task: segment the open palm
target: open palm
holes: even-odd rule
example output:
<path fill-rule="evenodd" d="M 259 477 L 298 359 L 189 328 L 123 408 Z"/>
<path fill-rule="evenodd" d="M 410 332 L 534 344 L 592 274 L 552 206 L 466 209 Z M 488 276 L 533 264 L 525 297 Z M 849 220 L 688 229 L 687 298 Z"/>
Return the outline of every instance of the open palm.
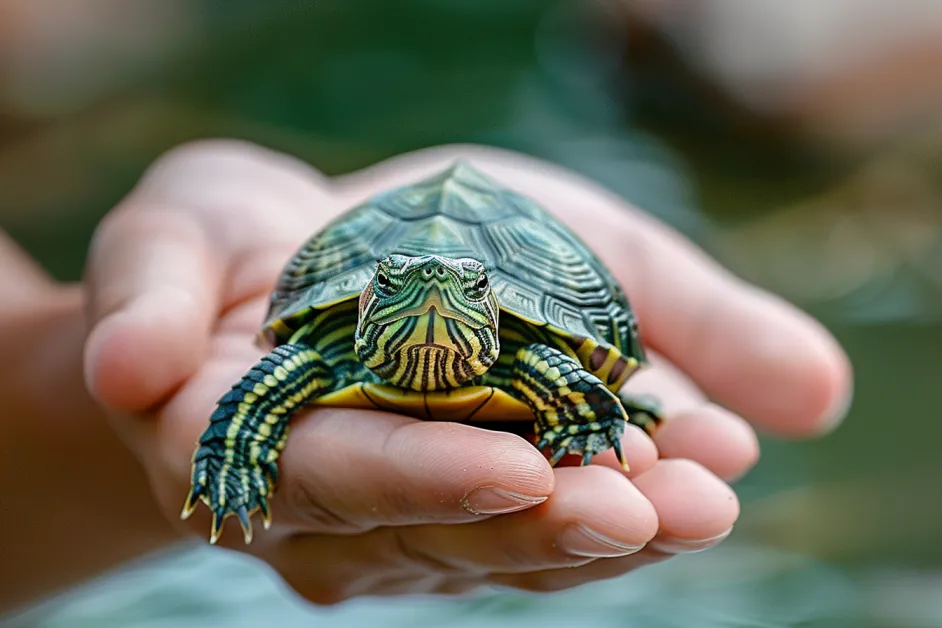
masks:
<path fill-rule="evenodd" d="M 518 435 L 457 424 L 421 421 L 386 413 L 326 407 L 302 413 L 293 420 L 272 507 L 275 524 L 246 549 L 272 564 L 304 596 L 324 603 L 360 594 L 462 591 L 488 583 L 542 590 L 563 588 L 615 575 L 676 553 L 709 548 L 727 536 L 739 513 L 735 494 L 724 482 L 745 473 L 759 456 L 755 435 L 747 421 L 787 436 L 810 436 L 836 423 L 849 396 L 849 368 L 843 353 L 818 325 L 789 306 L 733 278 L 678 235 L 589 182 L 547 164 L 515 154 L 477 147 L 444 147 L 406 155 L 334 181 L 287 157 L 238 142 L 208 142 L 180 148 L 164 157 L 101 226 L 92 247 L 88 277 L 93 325 L 86 349 L 87 378 L 94 395 L 113 412 L 113 424 L 144 463 L 165 516 L 177 521 L 189 484 L 191 455 L 217 400 L 264 352 L 254 345 L 271 290 L 284 264 L 309 235 L 347 208 L 381 190 L 414 182 L 460 158 L 546 207 L 579 234 L 616 275 L 631 299 L 656 366 L 630 379 L 629 389 L 661 396 L 668 420 L 652 441 L 638 429 L 628 429 L 623 445 L 632 472 L 625 474 L 609 450 L 587 468 L 551 468 L 539 452 Z M 205 536 L 209 529 L 209 512 L 202 507 L 181 528 Z M 229 523 L 220 543 L 237 548 L 243 544 L 237 524 Z"/>

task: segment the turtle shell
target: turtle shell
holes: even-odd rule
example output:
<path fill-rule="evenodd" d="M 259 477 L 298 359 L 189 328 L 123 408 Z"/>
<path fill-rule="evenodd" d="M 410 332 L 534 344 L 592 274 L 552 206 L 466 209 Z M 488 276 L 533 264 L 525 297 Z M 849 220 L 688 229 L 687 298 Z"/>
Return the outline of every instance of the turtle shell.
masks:
<path fill-rule="evenodd" d="M 309 239 L 286 266 L 272 295 L 265 331 L 279 320 L 288 320 L 357 296 L 372 278 L 378 261 L 391 254 L 416 255 L 435 254 L 452 257 L 472 257 L 484 263 L 502 311 L 537 325 L 547 325 L 564 335 L 591 337 L 643 362 L 633 313 L 621 288 L 603 264 L 571 231 L 534 202 L 498 184 L 464 162 L 458 162 L 444 172 L 418 183 L 384 192 L 345 213 Z"/>

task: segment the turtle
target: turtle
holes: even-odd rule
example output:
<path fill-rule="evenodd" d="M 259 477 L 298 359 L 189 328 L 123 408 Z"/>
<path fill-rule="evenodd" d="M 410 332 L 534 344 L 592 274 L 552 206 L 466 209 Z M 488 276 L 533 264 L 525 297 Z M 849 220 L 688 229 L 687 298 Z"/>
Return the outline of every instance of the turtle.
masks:
<path fill-rule="evenodd" d="M 385 410 L 427 420 L 467 422 L 478 420 L 533 421 L 533 445 L 545 453 L 554 468 L 566 454 L 574 454 L 582 465 L 612 447 L 621 465 L 628 470 L 620 441 L 628 424 L 652 434 L 662 420 L 658 398 L 621 392 L 625 380 L 648 363 L 635 315 L 622 288 L 596 255 L 570 230 L 540 205 L 480 172 L 464 159 L 436 174 L 377 194 L 353 207 L 310 237 L 287 263 L 270 296 L 269 311 L 257 338 L 267 353 L 219 399 L 192 457 L 191 486 L 180 517 L 187 519 L 201 500 L 212 512 L 210 542 L 215 544 L 229 515 L 238 517 L 246 545 L 252 542 L 252 516 L 260 511 L 266 530 L 271 524 L 270 500 L 276 489 L 279 456 L 285 446 L 291 417 L 301 408 L 322 405 Z"/>

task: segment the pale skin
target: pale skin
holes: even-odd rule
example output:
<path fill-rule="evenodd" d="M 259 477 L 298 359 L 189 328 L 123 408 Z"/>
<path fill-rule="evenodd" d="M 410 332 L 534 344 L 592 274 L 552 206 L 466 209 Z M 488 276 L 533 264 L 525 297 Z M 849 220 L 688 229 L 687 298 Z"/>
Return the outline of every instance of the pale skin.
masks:
<path fill-rule="evenodd" d="M 121 563 L 127 559 L 167 545 L 180 537 L 156 508 L 142 466 L 114 434 L 101 409 L 86 391 L 82 375 L 82 350 L 86 333 L 83 296 L 79 286 L 57 284 L 0 230 L 0 397 L 3 401 L 0 416 L 0 476 L 4 477 L 0 526 L 0 613 L 6 612 Z"/>
<path fill-rule="evenodd" d="M 162 158 L 100 228 L 92 245 L 87 275 L 89 334 L 85 349 L 85 378 L 96 399 L 109 410 L 109 421 L 145 468 L 159 512 L 127 507 L 150 493 L 119 475 L 87 476 L 108 500 L 95 529 L 115 535 L 152 530 L 151 539 L 170 521 L 177 535 L 204 538 L 209 523 L 205 508 L 183 523 L 178 515 L 189 484 L 190 456 L 218 396 L 263 354 L 252 343 L 277 273 L 303 239 L 342 210 L 376 192 L 436 172 L 459 156 L 548 208 L 579 233 L 612 269 L 633 300 L 656 366 L 630 380 L 632 391 L 654 393 L 664 401 L 667 421 L 653 442 L 638 429 L 629 429 L 622 445 L 632 472 L 624 473 L 610 450 L 586 468 L 552 468 L 529 443 L 514 435 L 457 424 L 423 422 L 391 414 L 324 408 L 298 415 L 283 457 L 272 526 L 245 548 L 238 526 L 230 522 L 219 544 L 250 552 L 271 564 L 304 598 L 324 604 L 363 594 L 454 593 L 494 584 L 539 591 L 556 590 L 614 576 L 680 553 L 711 548 L 728 535 L 740 511 L 728 482 L 748 471 L 759 456 L 753 425 L 787 437 L 812 437 L 831 429 L 840 419 L 850 393 L 850 370 L 843 352 L 819 325 L 783 302 L 736 280 L 675 233 L 587 181 L 521 155 L 476 147 L 443 147 L 402 156 L 353 175 L 332 180 L 293 159 L 242 143 L 219 141 L 184 146 Z M 103 452 L 97 459 L 123 465 L 128 455 L 103 432 L 83 435 Z M 16 543 L 39 546 L 47 541 L 23 526 Z M 36 513 L 44 495 L 25 495 L 19 513 Z M 128 542 L 127 558 L 149 548 Z"/>

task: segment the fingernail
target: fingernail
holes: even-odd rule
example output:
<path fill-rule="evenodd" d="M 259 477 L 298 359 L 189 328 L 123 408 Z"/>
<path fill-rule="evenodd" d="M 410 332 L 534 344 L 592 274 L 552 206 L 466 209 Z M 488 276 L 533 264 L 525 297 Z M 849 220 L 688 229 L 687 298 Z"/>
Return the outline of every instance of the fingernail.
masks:
<path fill-rule="evenodd" d="M 718 544 L 730 535 L 733 527 L 716 536 L 705 539 L 685 539 L 677 537 L 670 537 L 658 535 L 648 543 L 651 548 L 664 553 L 675 554 L 689 554 L 707 550 Z"/>
<path fill-rule="evenodd" d="M 547 496 L 538 497 L 517 493 L 494 487 L 479 487 L 469 492 L 462 500 L 462 506 L 471 513 L 477 515 L 493 515 L 513 512 L 532 507 L 546 501 Z"/>
<path fill-rule="evenodd" d="M 629 555 L 640 551 L 643 546 L 629 545 L 610 538 L 582 524 L 570 524 L 564 530 L 558 540 L 558 545 L 565 551 L 574 555 L 586 557 L 613 557 Z"/>

